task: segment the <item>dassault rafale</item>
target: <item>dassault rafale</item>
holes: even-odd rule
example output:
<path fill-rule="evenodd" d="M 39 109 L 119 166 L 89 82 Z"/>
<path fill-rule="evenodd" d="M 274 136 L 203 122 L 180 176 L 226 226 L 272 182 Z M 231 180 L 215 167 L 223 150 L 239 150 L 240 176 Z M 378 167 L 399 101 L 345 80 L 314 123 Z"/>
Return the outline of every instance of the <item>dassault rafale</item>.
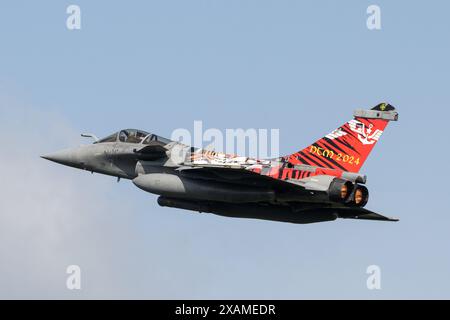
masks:
<path fill-rule="evenodd" d="M 334 220 L 340 218 L 393 221 L 399 221 L 363 208 L 368 204 L 369 192 L 366 186 L 366 176 L 359 172 L 389 122 L 398 120 L 398 114 L 390 104 L 381 103 L 369 110 L 357 109 L 354 113 L 354 118 L 304 149 L 289 155 L 272 159 L 257 159 L 196 148 L 140 130 L 126 129 L 99 140 L 94 134 L 81 134 L 94 139 L 94 143 L 45 155 L 41 158 L 71 167 L 131 180 L 140 189 L 158 195 L 158 205 L 165 207 L 170 207 L 231 217 L 260 219 L 304 224 Z"/>

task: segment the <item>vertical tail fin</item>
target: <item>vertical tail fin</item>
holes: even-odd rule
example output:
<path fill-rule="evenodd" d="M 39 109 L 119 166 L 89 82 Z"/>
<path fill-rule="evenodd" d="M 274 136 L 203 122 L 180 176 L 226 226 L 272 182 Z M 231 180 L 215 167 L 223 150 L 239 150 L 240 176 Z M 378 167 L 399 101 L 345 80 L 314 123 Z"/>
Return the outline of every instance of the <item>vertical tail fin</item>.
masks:
<path fill-rule="evenodd" d="M 394 107 L 386 103 L 381 103 L 369 110 L 365 110 L 359 109 L 354 112 L 354 118 L 329 134 L 302 150 L 286 157 L 289 162 L 294 165 L 303 164 L 352 172 L 358 172 L 366 160 L 375 145 L 381 136 L 389 121 L 398 121 L 398 115 Z"/>

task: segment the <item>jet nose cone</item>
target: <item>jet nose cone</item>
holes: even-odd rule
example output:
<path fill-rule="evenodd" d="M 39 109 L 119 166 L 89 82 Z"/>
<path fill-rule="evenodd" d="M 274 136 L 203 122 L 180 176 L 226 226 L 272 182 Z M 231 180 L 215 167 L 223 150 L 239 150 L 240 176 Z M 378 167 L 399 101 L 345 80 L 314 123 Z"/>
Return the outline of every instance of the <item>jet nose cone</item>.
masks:
<path fill-rule="evenodd" d="M 70 166 L 74 166 L 76 163 L 74 155 L 74 152 L 71 150 L 62 150 L 60 151 L 44 155 L 41 156 L 41 158 L 61 164 Z"/>
<path fill-rule="evenodd" d="M 48 154 L 46 155 L 41 155 L 40 157 L 47 160 L 53 161 L 53 157 L 52 154 Z"/>

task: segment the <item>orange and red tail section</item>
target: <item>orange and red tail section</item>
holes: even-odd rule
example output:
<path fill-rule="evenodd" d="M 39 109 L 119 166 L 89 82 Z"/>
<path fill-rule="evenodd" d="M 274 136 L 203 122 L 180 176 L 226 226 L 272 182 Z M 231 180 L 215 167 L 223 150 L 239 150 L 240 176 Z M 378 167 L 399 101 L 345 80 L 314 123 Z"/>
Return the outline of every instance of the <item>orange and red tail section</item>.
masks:
<path fill-rule="evenodd" d="M 363 110 L 359 109 L 355 111 L 354 118 L 329 134 L 302 150 L 286 157 L 289 163 L 296 165 L 302 164 L 351 172 L 358 172 L 364 163 L 385 129 L 389 121 L 397 121 L 398 115 L 394 107 L 389 104 L 382 103 L 369 110 Z"/>

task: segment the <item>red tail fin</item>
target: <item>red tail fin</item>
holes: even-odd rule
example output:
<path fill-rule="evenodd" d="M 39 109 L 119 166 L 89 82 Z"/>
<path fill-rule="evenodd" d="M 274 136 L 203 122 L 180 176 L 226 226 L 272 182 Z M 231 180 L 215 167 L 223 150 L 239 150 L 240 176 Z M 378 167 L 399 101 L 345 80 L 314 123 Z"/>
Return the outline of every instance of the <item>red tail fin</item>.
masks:
<path fill-rule="evenodd" d="M 355 111 L 354 118 L 329 134 L 302 150 L 287 157 L 290 164 L 303 164 L 352 172 L 358 172 L 382 134 L 389 121 L 398 121 L 398 114 L 390 104 L 382 103 L 369 110 L 363 110 L 359 109 Z"/>

